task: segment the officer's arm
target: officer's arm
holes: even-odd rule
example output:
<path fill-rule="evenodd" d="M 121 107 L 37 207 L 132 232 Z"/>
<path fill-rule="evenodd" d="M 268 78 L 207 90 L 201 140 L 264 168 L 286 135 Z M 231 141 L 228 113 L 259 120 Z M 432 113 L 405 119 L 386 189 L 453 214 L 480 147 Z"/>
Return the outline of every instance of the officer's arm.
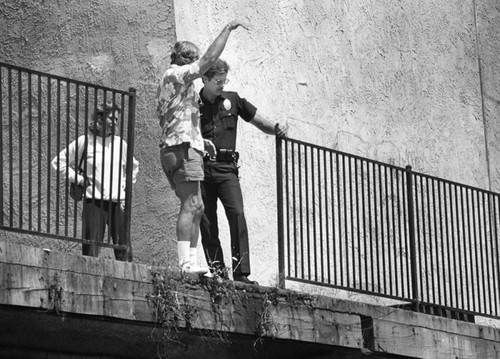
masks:
<path fill-rule="evenodd" d="M 254 117 L 250 122 L 260 130 L 265 133 L 271 135 L 275 134 L 279 137 L 285 137 L 287 133 L 287 126 L 279 123 L 275 123 L 271 121 L 256 113 Z"/>

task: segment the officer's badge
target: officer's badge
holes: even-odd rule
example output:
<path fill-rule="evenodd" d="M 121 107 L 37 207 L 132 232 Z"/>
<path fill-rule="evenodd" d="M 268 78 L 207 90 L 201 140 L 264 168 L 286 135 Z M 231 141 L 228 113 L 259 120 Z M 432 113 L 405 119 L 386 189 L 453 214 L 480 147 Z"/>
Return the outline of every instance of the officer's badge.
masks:
<path fill-rule="evenodd" d="M 231 108 L 231 101 L 229 99 L 225 99 L 223 102 L 223 106 L 226 111 L 229 111 Z"/>

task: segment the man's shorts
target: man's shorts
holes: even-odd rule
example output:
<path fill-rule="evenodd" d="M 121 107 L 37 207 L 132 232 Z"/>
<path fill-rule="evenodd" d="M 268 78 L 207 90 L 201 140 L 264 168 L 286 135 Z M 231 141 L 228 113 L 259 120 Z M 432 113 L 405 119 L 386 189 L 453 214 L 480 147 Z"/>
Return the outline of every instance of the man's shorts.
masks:
<path fill-rule="evenodd" d="M 196 181 L 203 181 L 204 177 L 203 166 L 203 155 L 201 152 L 190 147 L 189 143 L 181 143 L 183 144 L 161 148 L 160 156 L 162 167 L 173 190 L 176 190 L 178 184 L 185 182 Z"/>

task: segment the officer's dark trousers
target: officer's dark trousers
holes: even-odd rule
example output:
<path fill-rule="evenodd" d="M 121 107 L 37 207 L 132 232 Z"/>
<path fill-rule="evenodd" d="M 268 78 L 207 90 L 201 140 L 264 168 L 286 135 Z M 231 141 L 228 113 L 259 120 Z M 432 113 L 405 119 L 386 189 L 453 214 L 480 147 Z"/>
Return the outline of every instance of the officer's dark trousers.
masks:
<path fill-rule="evenodd" d="M 83 207 L 83 238 L 99 242 L 103 242 L 106 225 L 108 226 L 109 233 L 115 245 L 121 245 L 128 246 L 129 250 L 121 249 L 114 249 L 115 259 L 123 261 L 132 261 L 133 257 L 131 247 L 125 231 L 124 217 L 124 213 L 119 203 L 102 200 L 85 199 Z M 99 252 L 99 244 L 83 244 L 82 249 L 83 255 L 94 256 L 98 256 Z"/>
<path fill-rule="evenodd" d="M 244 214 L 242 193 L 238 177 L 238 169 L 234 163 L 218 162 L 214 162 L 206 161 L 204 165 L 205 179 L 202 183 L 201 190 L 205 209 L 202 217 L 200 226 L 203 246 L 208 265 L 215 268 L 225 268 L 222 248 L 219 237 L 219 231 L 217 213 L 217 198 L 223 204 L 229 224 L 231 241 L 232 259 L 232 269 L 234 274 L 239 275 L 250 275 L 250 265 L 248 235 L 247 225 Z"/>

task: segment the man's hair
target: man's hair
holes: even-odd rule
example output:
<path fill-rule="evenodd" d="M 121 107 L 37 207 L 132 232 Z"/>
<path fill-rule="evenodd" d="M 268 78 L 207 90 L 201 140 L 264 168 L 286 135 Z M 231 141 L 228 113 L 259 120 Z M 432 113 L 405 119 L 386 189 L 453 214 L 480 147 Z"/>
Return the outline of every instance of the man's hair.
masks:
<path fill-rule="evenodd" d="M 89 124 L 89 131 L 94 134 L 98 135 L 99 134 L 105 119 L 111 114 L 117 111 L 121 113 L 121 108 L 113 102 L 108 102 L 97 106 L 97 107 L 94 113 L 91 121 Z"/>
<path fill-rule="evenodd" d="M 199 58 L 199 50 L 197 46 L 191 42 L 187 41 L 180 41 L 175 43 L 171 53 L 171 64 L 175 64 L 180 66 L 184 65 L 189 64 L 195 61 Z"/>
<path fill-rule="evenodd" d="M 205 76 L 210 80 L 211 79 L 216 75 L 227 74 L 229 70 L 229 66 L 227 62 L 221 59 L 217 59 L 212 67 L 207 70 L 204 75 Z"/>

